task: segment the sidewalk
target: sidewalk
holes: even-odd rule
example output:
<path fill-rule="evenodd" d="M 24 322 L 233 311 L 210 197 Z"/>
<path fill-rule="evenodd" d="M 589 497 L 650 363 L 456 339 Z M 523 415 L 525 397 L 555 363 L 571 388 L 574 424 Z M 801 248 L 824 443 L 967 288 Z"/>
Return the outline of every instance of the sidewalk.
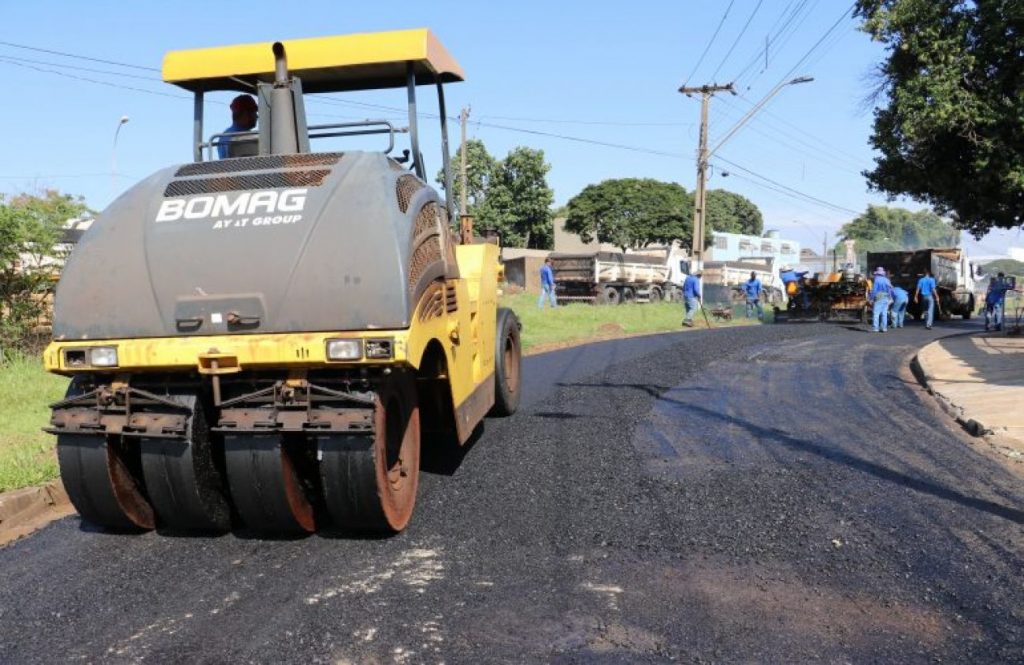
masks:
<path fill-rule="evenodd" d="M 957 335 L 935 341 L 923 348 L 916 359 L 925 384 L 945 408 L 974 435 L 992 434 L 1017 453 L 1014 457 L 1024 456 L 1024 337 L 1009 337 L 998 334 Z"/>

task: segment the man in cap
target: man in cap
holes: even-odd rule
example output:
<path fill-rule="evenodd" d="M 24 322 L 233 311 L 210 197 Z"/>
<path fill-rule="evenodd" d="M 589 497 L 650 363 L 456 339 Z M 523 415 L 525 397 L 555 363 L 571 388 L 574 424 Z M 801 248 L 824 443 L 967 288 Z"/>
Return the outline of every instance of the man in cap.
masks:
<path fill-rule="evenodd" d="M 702 293 L 700 279 L 703 271 L 697 270 L 686 277 L 683 286 L 683 294 L 685 310 L 685 317 L 683 321 L 683 325 L 689 327 L 693 327 L 693 322 L 694 312 L 702 306 Z"/>
<path fill-rule="evenodd" d="M 873 332 L 887 332 L 888 326 L 889 306 L 894 297 L 893 288 L 883 267 L 878 267 L 874 273 L 872 288 L 869 295 L 869 299 L 873 304 Z"/>
<path fill-rule="evenodd" d="M 256 125 L 258 114 L 258 107 L 254 98 L 246 93 L 234 98 L 230 105 L 232 116 L 232 124 L 222 132 L 226 134 L 251 131 Z M 231 137 L 223 136 L 217 140 L 218 157 L 222 159 L 230 157 L 251 156 L 255 155 L 257 151 L 255 141 L 249 141 L 241 142 Z"/>

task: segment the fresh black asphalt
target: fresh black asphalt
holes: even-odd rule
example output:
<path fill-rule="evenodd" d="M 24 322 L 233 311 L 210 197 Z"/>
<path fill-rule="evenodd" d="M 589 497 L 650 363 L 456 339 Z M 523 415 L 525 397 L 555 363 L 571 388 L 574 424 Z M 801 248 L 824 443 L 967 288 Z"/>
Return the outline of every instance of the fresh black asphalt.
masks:
<path fill-rule="evenodd" d="M 488 422 L 459 465 L 436 463 L 423 475 L 419 502 L 409 530 L 384 540 L 320 535 L 290 540 L 263 540 L 241 531 L 216 537 L 161 534 L 126 535 L 97 532 L 70 517 L 0 551 L 0 663 L 112 662 L 299 663 L 1024 662 L 1024 484 L 1004 464 L 952 428 L 905 372 L 909 356 L 931 338 L 974 327 L 961 322 L 928 332 L 916 327 L 880 335 L 836 325 L 798 324 L 697 331 L 608 342 L 531 357 L 524 360 L 524 401 L 515 417 Z"/>

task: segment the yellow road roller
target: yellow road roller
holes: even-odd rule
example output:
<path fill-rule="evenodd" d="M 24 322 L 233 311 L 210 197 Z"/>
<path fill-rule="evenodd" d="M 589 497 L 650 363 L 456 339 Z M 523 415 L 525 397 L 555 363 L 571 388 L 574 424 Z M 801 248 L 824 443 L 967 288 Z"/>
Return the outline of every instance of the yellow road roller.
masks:
<path fill-rule="evenodd" d="M 446 192 L 452 192 L 444 85 L 463 80 L 462 70 L 429 29 L 255 43 L 170 52 L 163 61 L 163 79 L 194 94 L 192 161 L 158 171 L 119 196 L 86 232 L 70 258 L 57 289 L 52 342 L 45 351 L 46 368 L 72 378 L 65 399 L 53 405 L 49 432 L 56 435 L 61 477 L 82 519 L 105 528 L 223 531 L 236 526 L 269 533 L 302 533 L 324 528 L 397 533 L 410 521 L 417 493 L 421 451 L 442 452 L 466 443 L 486 415 L 506 416 L 517 410 L 520 392 L 520 325 L 513 311 L 497 307 L 498 246 L 458 243 L 453 236 L 453 206 L 428 185 L 417 123 L 417 94 L 425 86 L 436 90 Z M 384 119 L 310 125 L 305 103 L 350 91 L 395 88 L 405 91 L 408 127 Z M 217 131 L 204 130 L 207 108 L 215 109 L 220 127 L 224 108 L 203 98 L 212 91 L 235 91 L 259 120 Z M 348 142 L 373 149 L 316 151 L 316 146 Z"/>

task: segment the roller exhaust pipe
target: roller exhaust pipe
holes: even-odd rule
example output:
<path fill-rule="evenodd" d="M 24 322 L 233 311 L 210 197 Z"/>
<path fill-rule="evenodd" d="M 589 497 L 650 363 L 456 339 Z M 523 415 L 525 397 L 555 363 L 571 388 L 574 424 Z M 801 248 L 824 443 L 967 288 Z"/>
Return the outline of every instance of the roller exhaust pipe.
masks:
<path fill-rule="evenodd" d="M 275 78 L 271 95 L 271 123 L 270 150 L 271 154 L 294 154 L 299 152 L 297 130 L 294 107 L 293 93 L 287 65 L 287 59 L 284 45 L 280 42 L 275 42 L 272 47 L 275 60 Z"/>

